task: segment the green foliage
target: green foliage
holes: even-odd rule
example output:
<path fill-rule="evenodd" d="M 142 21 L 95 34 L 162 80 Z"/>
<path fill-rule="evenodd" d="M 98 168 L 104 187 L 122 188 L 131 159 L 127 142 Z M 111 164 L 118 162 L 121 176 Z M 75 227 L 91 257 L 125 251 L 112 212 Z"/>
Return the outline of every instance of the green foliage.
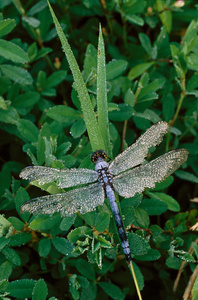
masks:
<path fill-rule="evenodd" d="M 128 234 L 135 272 L 144 299 L 181 299 L 190 276 L 195 274 L 198 255 L 196 235 L 190 229 L 196 222 L 198 214 L 196 202 L 190 202 L 197 194 L 198 172 L 198 125 L 197 121 L 198 93 L 198 29 L 196 5 L 194 1 L 185 1 L 184 7 L 177 7 L 178 1 L 153 0 L 105 1 L 50 1 L 51 11 L 46 0 L 31 1 L 0 1 L 0 126 L 1 136 L 0 143 L 2 167 L 0 173 L 0 197 L 0 295 L 2 299 L 106 299 L 122 299 L 135 297 L 135 290 L 125 260 L 108 202 L 93 212 L 63 218 L 57 213 L 51 216 L 21 214 L 20 207 L 26 201 L 42 194 L 36 181 L 31 188 L 27 182 L 18 180 L 18 175 L 22 168 L 29 165 L 42 165 L 60 168 L 93 167 L 90 157 L 91 152 L 101 148 L 107 150 L 109 157 L 114 157 L 134 142 L 138 136 L 155 122 L 164 120 L 170 123 L 170 132 L 154 153 L 152 148 L 148 158 L 152 159 L 171 149 L 185 147 L 189 152 L 189 158 L 183 167 L 153 189 L 129 199 L 120 199 L 120 207 Z M 47 183 L 41 188 L 49 193 L 61 193 L 55 183 Z M 185 262 L 185 269 L 173 294 L 173 284 L 179 268 L 184 269 Z M 192 299 L 197 299 L 198 284 L 196 279 L 192 291 Z"/>

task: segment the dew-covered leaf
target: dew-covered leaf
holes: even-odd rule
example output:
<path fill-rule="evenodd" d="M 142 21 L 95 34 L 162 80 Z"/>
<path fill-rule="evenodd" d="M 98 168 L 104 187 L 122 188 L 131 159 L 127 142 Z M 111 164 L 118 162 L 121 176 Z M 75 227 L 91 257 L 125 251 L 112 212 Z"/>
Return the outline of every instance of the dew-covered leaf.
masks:
<path fill-rule="evenodd" d="M 135 220 L 139 226 L 143 227 L 144 228 L 148 228 L 150 220 L 149 221 L 149 217 L 146 211 L 138 207 L 138 208 L 135 209 Z"/>
<path fill-rule="evenodd" d="M 49 253 L 51 249 L 51 243 L 50 239 L 46 238 L 44 238 L 40 240 L 38 248 L 39 255 L 42 257 L 46 257 Z"/>
<path fill-rule="evenodd" d="M 47 114 L 49 117 L 60 122 L 71 123 L 72 123 L 77 120 L 81 118 L 81 112 L 77 111 L 70 107 L 62 105 L 57 105 L 59 106 L 55 106 L 50 109 Z"/>
<path fill-rule="evenodd" d="M 71 244 L 72 243 L 65 238 L 59 237 L 55 237 L 53 238 L 52 239 L 52 243 L 57 250 L 63 254 L 69 257 L 74 249 L 74 246 Z"/>
<path fill-rule="evenodd" d="M 59 224 L 61 220 L 61 216 L 58 214 L 56 215 L 50 216 L 44 215 L 40 215 L 36 216 L 34 220 L 29 224 L 29 227 L 34 230 L 46 230 L 51 229 L 58 225 L 60 225 Z"/>
<path fill-rule="evenodd" d="M 80 118 L 82 119 L 80 119 L 73 123 L 70 129 L 70 133 L 74 138 L 78 138 L 79 137 L 84 133 L 85 133 L 86 129 L 86 125 L 84 121 L 84 119 Z"/>
<path fill-rule="evenodd" d="M 33 83 L 33 79 L 30 73 L 26 70 L 20 67 L 15 66 L 6 64 L 2 64 L 4 65 L 1 65 L 1 69 L 4 74 L 9 78 L 15 82 L 24 85 L 31 85 Z"/>
<path fill-rule="evenodd" d="M 23 119 L 20 119 L 17 123 L 17 127 L 21 135 L 26 139 L 31 142 L 37 142 L 39 133 L 39 131 L 37 127 L 31 121 Z"/>
<path fill-rule="evenodd" d="M 3 57 L 16 63 L 20 63 L 24 64 L 28 62 L 28 56 L 26 52 L 21 48 L 15 44 L 11 42 L 0 39 L 0 56 L 4 56 Z"/>
<path fill-rule="evenodd" d="M 9 247 L 3 247 L 5 248 L 1 249 L 2 254 L 6 257 L 8 261 L 9 261 L 13 264 L 17 266 L 20 266 L 21 264 L 21 260 L 17 252 L 13 249 Z"/>
<path fill-rule="evenodd" d="M 136 66 L 131 69 L 128 75 L 128 78 L 131 80 L 133 80 L 142 74 L 147 70 L 153 65 L 154 65 L 154 62 L 149 62 L 147 63 L 143 63 Z"/>
<path fill-rule="evenodd" d="M 13 30 L 16 25 L 15 20 L 13 19 L 4 19 L 6 20 L 1 20 L 0 23 L 0 36 L 3 36 L 7 34 Z"/>
<path fill-rule="evenodd" d="M 11 237 L 9 242 L 8 245 L 13 247 L 20 246 L 24 245 L 30 241 L 32 237 L 32 234 L 27 232 L 20 232 L 16 234 Z"/>
<path fill-rule="evenodd" d="M 0 281 L 6 279 L 8 279 L 12 272 L 12 265 L 8 260 L 4 262 L 3 262 L 0 267 Z"/>
<path fill-rule="evenodd" d="M 108 227 L 106 226 L 109 226 L 110 219 L 110 215 L 108 213 L 102 212 L 98 214 L 95 220 L 95 226 L 94 226 L 97 231 L 102 232 Z"/>
<path fill-rule="evenodd" d="M 21 299 L 21 298 L 23 299 L 28 298 L 32 298 L 32 295 L 33 289 L 35 285 L 36 281 L 32 279 L 23 279 L 19 280 L 13 281 L 9 283 L 8 290 L 7 290 L 10 294 L 10 296 Z"/>
<path fill-rule="evenodd" d="M 119 110 L 109 112 L 109 119 L 113 121 L 116 121 L 121 122 L 127 120 L 133 115 L 133 111 L 132 107 L 126 104 L 120 104 L 119 105 L 118 104 Z"/>
<path fill-rule="evenodd" d="M 46 300 L 47 294 L 48 291 L 47 286 L 44 280 L 43 279 L 39 279 L 35 285 L 35 286 L 33 290 L 32 300 Z"/>
<path fill-rule="evenodd" d="M 160 258 L 161 255 L 159 251 L 155 249 L 149 249 L 147 253 L 143 255 L 137 255 L 134 257 L 138 260 L 145 261 L 154 261 Z"/>
<path fill-rule="evenodd" d="M 0 121 L 4 123 L 16 125 L 17 121 L 18 121 L 19 117 L 17 110 L 13 107 L 9 106 L 6 107 L 8 108 L 4 109 L 0 108 Z"/>
<path fill-rule="evenodd" d="M 147 241 L 140 236 L 134 233 L 128 233 L 128 238 L 131 251 L 132 254 L 135 255 L 143 255 L 147 254 L 150 247 Z"/>
<path fill-rule="evenodd" d="M 82 237 L 87 237 L 85 236 L 91 237 L 93 236 L 92 231 L 92 229 L 85 226 L 84 226 L 77 228 L 70 232 L 67 237 L 70 242 L 75 243 L 76 243 L 79 238 Z"/>
<path fill-rule="evenodd" d="M 106 66 L 106 78 L 107 80 L 111 80 L 123 74 L 127 68 L 128 64 L 128 62 L 124 60 L 111 60 Z"/>

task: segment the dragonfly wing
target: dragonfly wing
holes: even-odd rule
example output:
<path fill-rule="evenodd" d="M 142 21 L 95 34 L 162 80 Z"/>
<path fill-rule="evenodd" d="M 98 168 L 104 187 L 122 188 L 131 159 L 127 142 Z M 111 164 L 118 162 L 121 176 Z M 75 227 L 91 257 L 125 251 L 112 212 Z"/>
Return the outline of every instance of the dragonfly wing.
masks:
<path fill-rule="evenodd" d="M 68 216 L 78 212 L 82 214 L 92 211 L 99 205 L 103 205 L 105 197 L 104 191 L 102 187 L 99 183 L 95 183 L 85 187 L 83 187 L 71 190 L 65 193 L 49 195 L 32 199 L 24 203 L 21 207 L 21 212 L 24 213 L 28 212 L 34 214 L 47 214 L 51 215 L 56 212 L 60 212 L 62 216 Z"/>
<path fill-rule="evenodd" d="M 62 188 L 66 188 L 79 185 L 81 184 L 85 184 L 93 182 L 97 180 L 98 178 L 97 172 L 94 170 L 84 169 L 78 168 L 80 169 L 64 169 L 52 168 L 40 166 L 32 166 L 24 169 L 22 171 L 19 176 L 24 179 L 31 181 L 37 180 L 40 185 L 47 183 L 53 182 L 57 182 L 58 187 Z"/>
<path fill-rule="evenodd" d="M 110 170 L 113 175 L 117 175 L 122 172 L 129 169 L 142 163 L 147 155 L 150 147 L 158 145 L 161 142 L 164 135 L 166 133 L 169 131 L 169 127 L 168 123 L 167 123 L 163 121 L 157 123 L 152 126 L 133 144 L 129 147 L 122 153 L 116 157 L 110 165 Z"/>
<path fill-rule="evenodd" d="M 188 155 L 188 151 L 185 149 L 178 149 L 169 152 L 144 165 L 142 165 L 117 176 L 114 177 L 113 185 L 115 190 L 122 196 L 127 198 L 132 197 L 137 193 L 143 192 L 145 188 L 154 188 L 156 182 L 160 182 L 170 175 L 180 167 L 187 159 Z"/>

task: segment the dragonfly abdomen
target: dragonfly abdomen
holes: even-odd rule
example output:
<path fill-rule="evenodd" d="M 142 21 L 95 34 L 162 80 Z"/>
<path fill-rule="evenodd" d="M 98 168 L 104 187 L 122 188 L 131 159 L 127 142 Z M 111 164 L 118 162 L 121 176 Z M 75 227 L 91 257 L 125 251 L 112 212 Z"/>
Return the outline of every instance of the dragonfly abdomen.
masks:
<path fill-rule="evenodd" d="M 111 207 L 113 213 L 120 238 L 124 254 L 128 263 L 129 265 L 131 261 L 131 253 L 128 240 L 127 237 L 121 217 L 119 211 L 116 201 L 114 192 L 111 186 L 110 185 L 106 185 L 105 188 L 106 194 L 109 200 Z"/>

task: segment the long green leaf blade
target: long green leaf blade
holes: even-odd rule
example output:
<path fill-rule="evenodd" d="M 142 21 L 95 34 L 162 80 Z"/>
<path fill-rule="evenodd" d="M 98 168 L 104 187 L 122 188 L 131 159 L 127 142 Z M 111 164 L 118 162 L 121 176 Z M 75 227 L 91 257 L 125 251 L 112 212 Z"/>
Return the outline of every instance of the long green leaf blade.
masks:
<path fill-rule="evenodd" d="M 81 104 L 88 133 L 93 151 L 97 150 L 98 149 L 104 149 L 104 143 L 98 127 L 96 119 L 89 95 L 87 90 L 81 73 L 73 53 L 66 37 L 55 15 L 51 6 L 48 1 L 48 3 L 53 20 L 59 37 L 68 62 L 74 78 L 75 86 L 76 89 L 78 93 Z"/>
<path fill-rule="evenodd" d="M 100 25 L 99 32 L 98 54 L 97 69 L 97 96 L 98 116 L 98 120 L 99 128 L 104 140 L 105 146 L 105 150 L 106 150 L 109 157 L 112 157 L 112 151 L 110 145 L 109 129 L 108 114 L 107 96 L 106 85 L 106 72 L 105 55 L 104 42 Z"/>

